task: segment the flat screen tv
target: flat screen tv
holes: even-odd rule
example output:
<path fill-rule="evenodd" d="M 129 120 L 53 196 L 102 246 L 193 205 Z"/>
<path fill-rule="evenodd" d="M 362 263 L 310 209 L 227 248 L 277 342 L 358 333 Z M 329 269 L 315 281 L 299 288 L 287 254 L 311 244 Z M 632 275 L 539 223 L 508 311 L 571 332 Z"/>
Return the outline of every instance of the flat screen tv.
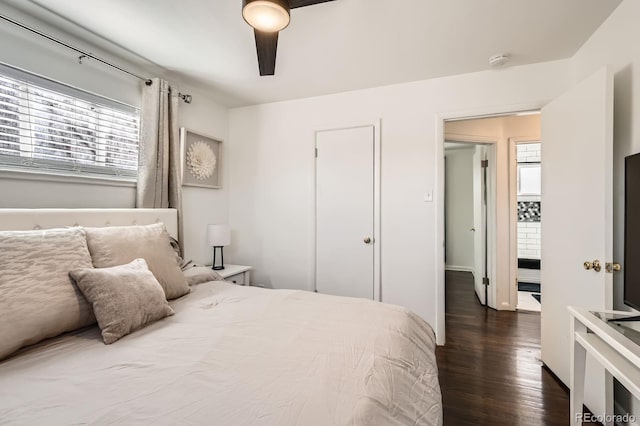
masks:
<path fill-rule="evenodd" d="M 624 246 L 624 303 L 640 311 L 640 153 L 637 154 L 626 157 L 625 162 L 625 232 Z"/>

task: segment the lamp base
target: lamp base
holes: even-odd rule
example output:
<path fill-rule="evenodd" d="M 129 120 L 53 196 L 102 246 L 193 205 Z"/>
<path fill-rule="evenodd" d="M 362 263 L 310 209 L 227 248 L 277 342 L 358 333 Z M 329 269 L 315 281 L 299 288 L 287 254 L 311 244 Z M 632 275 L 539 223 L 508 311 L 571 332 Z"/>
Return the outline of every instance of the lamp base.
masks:
<path fill-rule="evenodd" d="M 213 256 L 212 269 L 215 270 L 221 270 L 225 269 L 224 264 L 223 247 L 221 246 L 214 246 L 213 249 Z M 218 265 L 216 265 L 216 249 L 220 249 L 220 253 L 221 263 Z"/>

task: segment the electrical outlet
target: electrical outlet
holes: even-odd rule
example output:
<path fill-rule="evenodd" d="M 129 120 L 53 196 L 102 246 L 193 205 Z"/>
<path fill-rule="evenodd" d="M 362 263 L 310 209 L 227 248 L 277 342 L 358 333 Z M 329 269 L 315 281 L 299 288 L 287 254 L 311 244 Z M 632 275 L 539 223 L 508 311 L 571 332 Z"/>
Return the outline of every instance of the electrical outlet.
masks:
<path fill-rule="evenodd" d="M 425 202 L 433 202 L 433 193 L 434 192 L 430 191 L 426 193 L 423 200 Z"/>

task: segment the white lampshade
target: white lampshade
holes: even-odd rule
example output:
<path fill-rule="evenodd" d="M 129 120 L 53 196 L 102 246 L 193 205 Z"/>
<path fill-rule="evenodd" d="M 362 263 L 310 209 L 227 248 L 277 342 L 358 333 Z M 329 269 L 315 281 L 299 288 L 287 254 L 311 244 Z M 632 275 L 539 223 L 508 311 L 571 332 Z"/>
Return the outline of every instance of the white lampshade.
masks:
<path fill-rule="evenodd" d="M 244 19 L 249 25 L 258 30 L 266 32 L 276 32 L 280 31 L 288 26 L 290 21 L 290 15 L 285 3 L 280 0 L 245 0 L 242 12 Z"/>
<path fill-rule="evenodd" d="M 230 244 L 231 234 L 229 225 L 222 225 L 209 224 L 207 227 L 207 241 L 210 246 L 218 247 L 219 246 L 226 246 Z"/>

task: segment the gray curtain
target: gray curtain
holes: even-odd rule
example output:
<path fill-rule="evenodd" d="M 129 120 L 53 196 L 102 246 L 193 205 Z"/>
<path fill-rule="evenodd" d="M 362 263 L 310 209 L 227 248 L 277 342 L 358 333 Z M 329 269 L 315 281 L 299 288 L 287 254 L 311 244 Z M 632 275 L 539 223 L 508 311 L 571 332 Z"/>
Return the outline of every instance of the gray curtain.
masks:
<path fill-rule="evenodd" d="M 178 239 L 181 249 L 183 249 L 183 241 L 181 175 L 181 165 L 178 120 L 178 109 L 179 103 L 178 90 L 174 88 L 167 82 L 158 78 L 153 78 L 151 86 L 143 85 L 143 96 L 137 191 L 136 208 L 175 208 L 178 212 Z"/>

